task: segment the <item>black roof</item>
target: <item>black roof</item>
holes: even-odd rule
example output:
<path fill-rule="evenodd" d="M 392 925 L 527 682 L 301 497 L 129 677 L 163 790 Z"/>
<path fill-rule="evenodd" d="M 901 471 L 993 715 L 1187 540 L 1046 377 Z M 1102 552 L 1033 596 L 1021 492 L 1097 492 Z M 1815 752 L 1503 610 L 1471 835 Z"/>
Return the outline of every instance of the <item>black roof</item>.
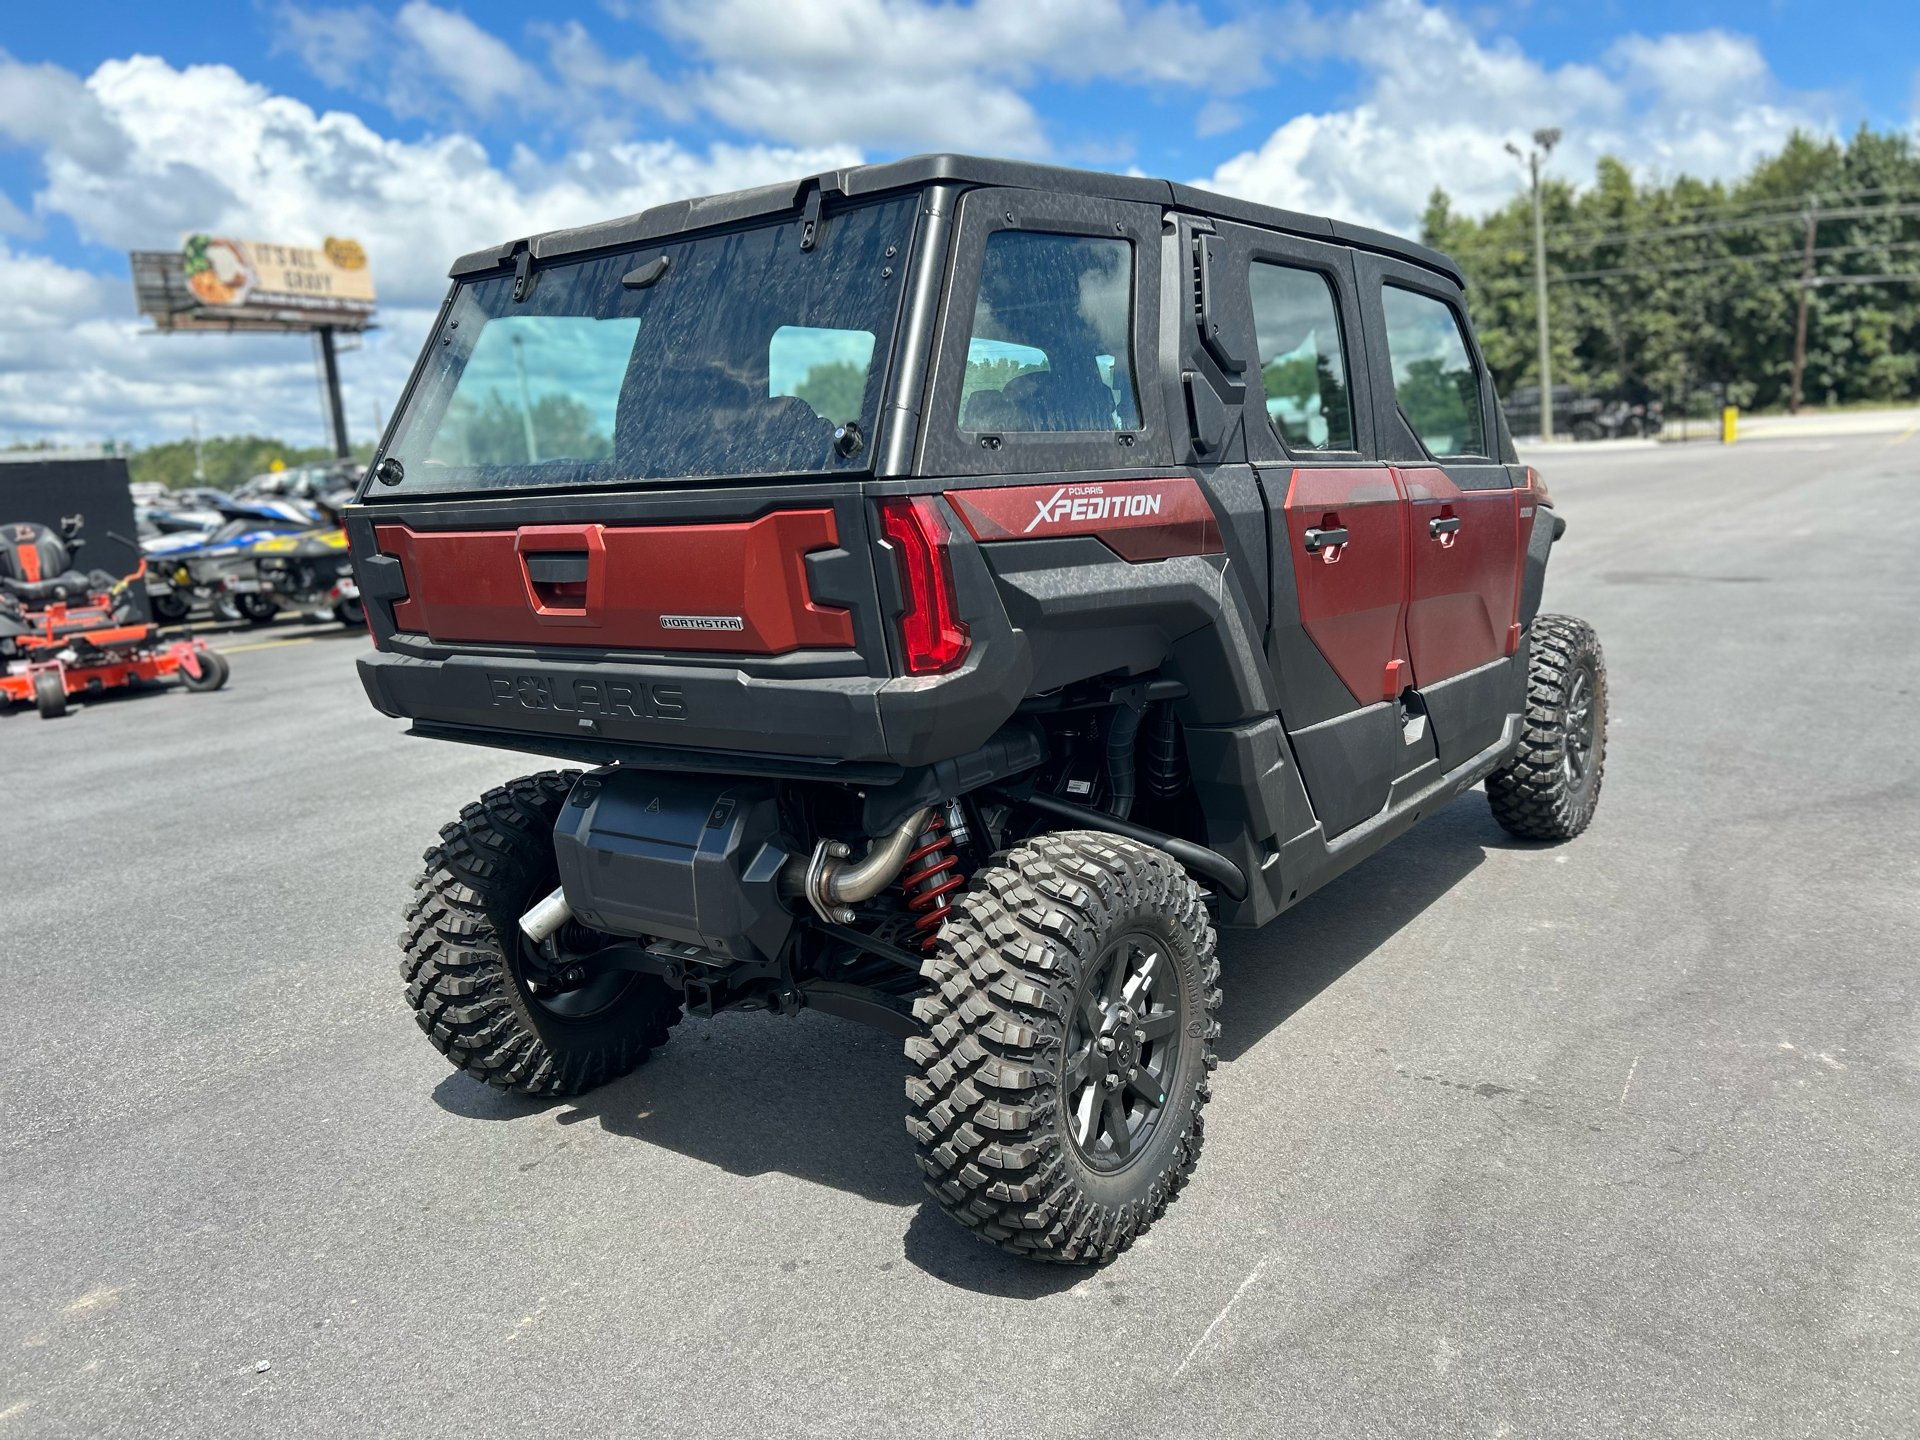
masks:
<path fill-rule="evenodd" d="M 449 271 L 455 279 L 506 265 L 523 245 L 539 260 L 629 245 L 797 208 L 810 187 L 817 185 L 825 196 L 856 197 L 944 182 L 1033 189 L 1166 206 L 1390 255 L 1434 270 L 1464 286 L 1464 277 L 1454 261 L 1440 252 L 1389 233 L 1337 220 L 1256 204 L 1176 182 L 1029 163 L 941 153 L 831 171 L 768 186 L 664 204 L 632 216 L 538 235 L 462 256 Z"/>

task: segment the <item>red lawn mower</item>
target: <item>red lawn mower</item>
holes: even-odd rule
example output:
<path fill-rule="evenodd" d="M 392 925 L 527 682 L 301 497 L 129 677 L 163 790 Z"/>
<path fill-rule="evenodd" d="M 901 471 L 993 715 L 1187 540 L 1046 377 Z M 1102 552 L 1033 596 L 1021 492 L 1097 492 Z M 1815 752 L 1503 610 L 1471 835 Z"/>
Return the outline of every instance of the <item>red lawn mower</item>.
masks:
<path fill-rule="evenodd" d="M 144 580 L 145 560 L 132 575 L 117 579 L 103 571 L 80 572 L 72 559 L 84 543 L 79 537 L 83 516 L 63 519 L 60 533 L 30 521 L 0 525 L 0 702 L 35 702 L 44 720 L 63 715 L 70 695 L 92 693 L 177 675 L 189 690 L 210 691 L 222 687 L 230 674 L 227 660 L 195 638 L 159 644 L 157 628 L 146 618 L 135 586 Z"/>

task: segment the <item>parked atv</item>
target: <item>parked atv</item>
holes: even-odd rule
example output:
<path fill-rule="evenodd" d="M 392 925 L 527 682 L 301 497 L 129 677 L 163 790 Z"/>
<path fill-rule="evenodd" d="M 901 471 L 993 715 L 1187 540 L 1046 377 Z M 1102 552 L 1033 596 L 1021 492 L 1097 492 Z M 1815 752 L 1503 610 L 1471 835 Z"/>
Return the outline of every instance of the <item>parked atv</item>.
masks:
<path fill-rule="evenodd" d="M 1559 519 L 1537 474 L 1516 462 L 1452 261 L 1415 243 L 1158 181 L 942 155 L 864 167 L 506 244 L 465 257 L 346 527 L 376 647 L 359 665 L 371 702 L 425 737 L 524 750 L 588 769 L 544 770 L 488 792 L 440 830 L 407 912 L 402 973 L 418 1023 L 436 1049 L 477 1080 L 525 1094 L 570 1095 L 631 1071 L 687 1012 L 823 1010 L 903 1037 L 908 1127 L 936 1201 L 983 1239 L 1023 1256 L 1098 1264 L 1126 1249 L 1182 1190 L 1198 1161 L 1223 1009 L 1216 927 L 1259 927 L 1484 780 L 1498 823 L 1527 839 L 1568 840 L 1592 819 L 1605 755 L 1606 674 L 1598 640 L 1582 621 L 1536 613 Z"/>

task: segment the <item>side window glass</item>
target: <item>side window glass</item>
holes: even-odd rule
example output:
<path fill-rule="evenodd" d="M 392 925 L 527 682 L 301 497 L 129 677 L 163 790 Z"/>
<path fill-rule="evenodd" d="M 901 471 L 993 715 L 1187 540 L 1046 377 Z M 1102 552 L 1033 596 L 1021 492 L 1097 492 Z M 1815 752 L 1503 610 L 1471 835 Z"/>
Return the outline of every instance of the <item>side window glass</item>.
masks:
<path fill-rule="evenodd" d="M 1389 285 L 1383 287 L 1382 296 L 1396 401 L 1417 435 L 1434 456 L 1487 456 L 1479 382 L 1453 309 L 1440 300 Z"/>
<path fill-rule="evenodd" d="M 1052 432 L 1132 430 L 1141 425 L 1133 372 L 1131 323 L 1132 247 L 1129 241 L 998 230 L 987 239 L 959 412 L 959 428 L 974 432 Z"/>
<path fill-rule="evenodd" d="M 1257 260 L 1251 266 L 1250 283 L 1266 408 L 1273 425 L 1290 450 L 1352 451 L 1355 447 L 1347 369 L 1334 294 L 1327 278 L 1319 272 Z"/>

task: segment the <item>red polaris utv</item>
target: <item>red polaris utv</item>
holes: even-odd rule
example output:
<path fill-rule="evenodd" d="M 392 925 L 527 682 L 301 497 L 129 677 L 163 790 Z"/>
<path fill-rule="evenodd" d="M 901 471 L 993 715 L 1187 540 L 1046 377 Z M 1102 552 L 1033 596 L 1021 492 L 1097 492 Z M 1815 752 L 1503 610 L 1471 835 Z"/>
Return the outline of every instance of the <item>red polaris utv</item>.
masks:
<path fill-rule="evenodd" d="M 463 258 L 387 439 L 345 523 L 377 650 L 359 664 L 372 703 L 422 736 L 526 751 L 589 768 L 535 773 L 486 794 L 440 831 L 408 912 L 402 971 L 420 1027 L 473 1078 L 526 1094 L 571 1094 L 629 1072 L 686 1012 L 821 1009 L 904 1037 L 909 1128 L 931 1192 L 953 1217 L 1013 1253 L 1082 1264 L 1111 1259 L 1159 1217 L 1197 1162 L 1221 1004 L 1215 926 L 1258 927 L 1482 780 L 1499 823 L 1529 839 L 1573 837 L 1593 815 L 1604 757 L 1606 680 L 1598 641 L 1583 622 L 1536 614 L 1550 548 L 1563 526 L 1537 476 L 1517 462 L 1449 259 L 1389 235 L 1158 181 L 945 155 L 846 170 L 509 243 Z"/>

